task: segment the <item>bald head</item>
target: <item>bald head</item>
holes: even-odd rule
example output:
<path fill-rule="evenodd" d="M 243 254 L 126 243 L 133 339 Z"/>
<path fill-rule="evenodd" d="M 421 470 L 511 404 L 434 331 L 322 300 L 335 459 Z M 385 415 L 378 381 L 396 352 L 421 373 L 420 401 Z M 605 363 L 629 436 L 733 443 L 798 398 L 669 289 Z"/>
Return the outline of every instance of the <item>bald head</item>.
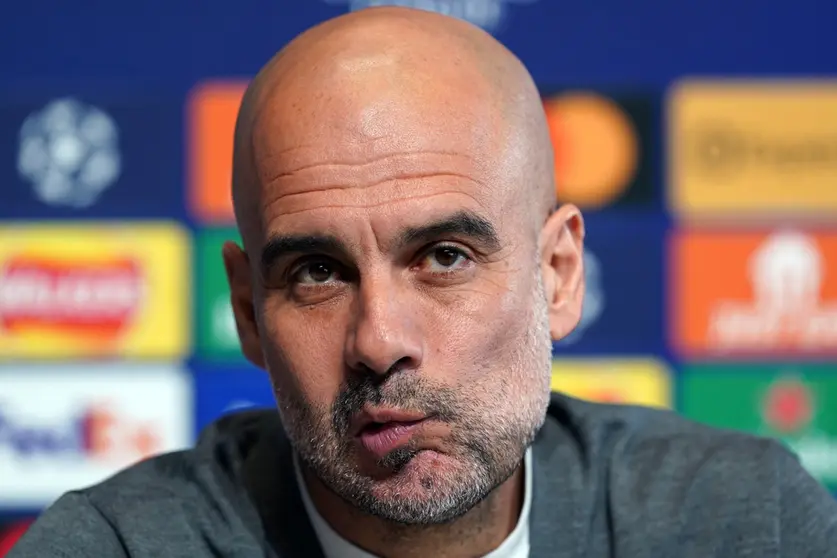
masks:
<path fill-rule="evenodd" d="M 375 154 L 376 143 L 386 152 L 386 144 L 398 143 L 400 151 L 452 152 L 468 157 L 485 178 L 483 187 L 497 190 L 495 194 L 525 205 L 531 213 L 534 233 L 555 203 L 552 149 L 539 94 L 530 76 L 518 59 L 486 32 L 463 21 L 430 12 L 405 8 L 385 7 L 358 11 L 325 22 L 299 35 L 263 67 L 246 92 L 237 120 L 233 172 L 233 198 L 237 221 L 245 242 L 263 222 L 264 189 L 316 162 L 319 149 L 324 160 L 355 164 Z M 418 160 L 414 168 L 404 169 L 408 174 L 420 172 Z M 275 159 L 282 158 L 281 172 L 276 172 Z"/>

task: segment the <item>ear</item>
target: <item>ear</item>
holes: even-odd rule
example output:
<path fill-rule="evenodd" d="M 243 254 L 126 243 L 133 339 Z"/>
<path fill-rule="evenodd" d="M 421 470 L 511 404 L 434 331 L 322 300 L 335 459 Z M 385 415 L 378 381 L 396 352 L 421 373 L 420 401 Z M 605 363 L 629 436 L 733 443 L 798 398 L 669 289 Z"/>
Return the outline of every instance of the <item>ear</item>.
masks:
<path fill-rule="evenodd" d="M 261 345 L 258 324 L 256 318 L 252 284 L 252 273 L 248 256 L 235 242 L 228 241 L 223 245 L 222 252 L 231 294 L 231 302 L 243 354 L 254 365 L 261 368 L 265 368 L 264 356 Z"/>
<path fill-rule="evenodd" d="M 541 232 L 539 244 L 540 248 L 541 267 L 544 280 L 544 289 L 547 299 L 551 337 L 557 341 L 571 333 L 580 320 L 585 289 L 585 284 L 583 263 L 584 225 L 580 210 L 576 207 L 568 204 L 561 207 L 548 218 Z"/>

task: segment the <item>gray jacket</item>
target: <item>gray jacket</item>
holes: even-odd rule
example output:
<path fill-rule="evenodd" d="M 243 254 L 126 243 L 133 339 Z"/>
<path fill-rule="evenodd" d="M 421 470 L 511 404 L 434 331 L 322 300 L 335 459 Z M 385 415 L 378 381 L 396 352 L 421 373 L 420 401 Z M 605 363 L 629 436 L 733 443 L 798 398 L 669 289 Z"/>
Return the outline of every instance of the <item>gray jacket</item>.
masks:
<path fill-rule="evenodd" d="M 795 457 L 774 441 L 705 427 L 669 412 L 635 407 L 597 405 L 554 394 L 546 423 L 533 446 L 534 493 L 530 526 L 531 557 L 572 558 L 735 558 L 837 558 L 837 501 L 804 471 Z M 322 555 L 302 504 L 293 471 L 291 450 L 275 411 L 249 411 L 223 418 L 205 430 L 194 449 L 160 456 L 133 466 L 98 485 L 64 495 L 40 517 L 10 553 L 9 558 L 108 557 L 163 558 L 227 557 L 315 558 Z"/>

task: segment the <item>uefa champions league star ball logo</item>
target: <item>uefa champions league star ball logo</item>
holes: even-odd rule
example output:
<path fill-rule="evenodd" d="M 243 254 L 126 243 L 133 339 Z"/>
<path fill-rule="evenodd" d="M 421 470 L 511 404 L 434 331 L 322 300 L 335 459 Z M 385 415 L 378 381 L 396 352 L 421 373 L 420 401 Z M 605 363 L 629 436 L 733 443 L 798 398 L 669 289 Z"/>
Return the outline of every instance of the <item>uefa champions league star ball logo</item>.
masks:
<path fill-rule="evenodd" d="M 401 6 L 427 10 L 462 19 L 483 28 L 488 31 L 496 31 L 503 22 L 506 14 L 506 4 L 531 4 L 539 0 L 324 0 L 329 4 L 348 4 L 351 11 L 378 6 Z"/>
<path fill-rule="evenodd" d="M 54 206 L 64 206 L 78 209 L 88 207 L 95 203 L 102 192 L 118 178 L 121 168 L 121 159 L 118 147 L 118 129 L 112 118 L 102 110 L 81 103 L 73 99 L 58 99 L 26 118 L 20 130 L 17 166 L 21 177 L 32 184 L 35 194 L 43 203 Z"/>

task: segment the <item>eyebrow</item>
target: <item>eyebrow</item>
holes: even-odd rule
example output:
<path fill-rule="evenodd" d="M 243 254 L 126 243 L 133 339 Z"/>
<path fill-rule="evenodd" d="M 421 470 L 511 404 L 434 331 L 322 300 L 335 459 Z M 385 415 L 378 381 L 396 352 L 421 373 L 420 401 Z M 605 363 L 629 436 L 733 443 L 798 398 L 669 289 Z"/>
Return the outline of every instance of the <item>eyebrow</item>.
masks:
<path fill-rule="evenodd" d="M 403 231 L 400 236 L 400 245 L 431 242 L 446 235 L 459 235 L 471 238 L 489 250 L 497 250 L 501 245 L 498 234 L 491 223 L 475 213 L 468 211 L 460 211 L 448 217 L 417 227 L 412 227 Z"/>
<path fill-rule="evenodd" d="M 454 235 L 469 237 L 490 251 L 499 249 L 501 243 L 494 227 L 489 221 L 470 211 L 460 211 L 448 217 L 417 227 L 408 227 L 399 236 L 398 244 L 403 247 L 411 244 L 432 242 L 443 236 Z M 260 263 L 262 272 L 266 277 L 279 260 L 293 254 L 330 254 L 349 259 L 349 252 L 343 243 L 335 236 L 314 234 L 312 235 L 282 235 L 270 237 L 261 251 Z"/>

